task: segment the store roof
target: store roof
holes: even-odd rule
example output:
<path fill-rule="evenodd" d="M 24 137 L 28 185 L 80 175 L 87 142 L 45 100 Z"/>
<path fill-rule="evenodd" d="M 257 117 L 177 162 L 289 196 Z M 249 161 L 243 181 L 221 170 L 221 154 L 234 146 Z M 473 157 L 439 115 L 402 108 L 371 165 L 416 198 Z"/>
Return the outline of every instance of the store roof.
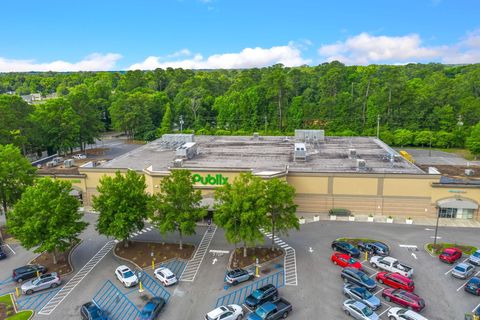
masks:
<path fill-rule="evenodd" d="M 272 136 L 264 137 L 242 136 L 194 136 L 198 154 L 191 159 L 183 159 L 183 167 L 194 170 L 251 170 L 255 172 L 283 172 L 287 170 L 291 172 L 343 172 L 426 174 L 421 169 L 399 156 L 397 152 L 379 140 L 371 137 L 327 137 L 322 141 L 305 143 L 307 151 L 307 159 L 294 161 L 293 155 L 295 143 L 301 143 L 305 141 L 296 141 L 294 137 L 284 137 Z M 173 162 L 176 158 L 175 149 L 182 144 L 181 140 L 173 143 L 170 136 L 169 141 L 158 139 L 112 160 L 100 166 L 100 168 L 125 168 L 137 170 L 141 170 L 151 166 L 151 171 L 164 171 L 174 166 Z M 365 168 L 359 170 L 357 159 L 363 159 L 366 163 Z M 355 149 L 357 155 L 351 153 L 351 149 Z"/>

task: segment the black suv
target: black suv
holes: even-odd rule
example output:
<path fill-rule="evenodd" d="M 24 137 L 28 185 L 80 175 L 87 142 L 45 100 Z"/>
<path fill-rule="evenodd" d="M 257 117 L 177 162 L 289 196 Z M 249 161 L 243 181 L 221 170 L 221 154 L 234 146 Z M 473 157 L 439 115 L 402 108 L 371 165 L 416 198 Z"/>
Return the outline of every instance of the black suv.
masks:
<path fill-rule="evenodd" d="M 0 246 L 0 260 L 5 259 L 7 256 L 5 252 L 6 251 L 4 251 L 2 246 Z"/>
<path fill-rule="evenodd" d="M 80 310 L 82 320 L 105 320 L 109 319 L 107 317 L 101 309 L 93 302 L 88 302 L 84 304 L 83 304 Z"/>
<path fill-rule="evenodd" d="M 346 283 L 351 283 L 365 288 L 369 290 L 374 290 L 377 286 L 376 282 L 372 279 L 366 275 L 366 273 L 362 271 L 355 268 L 348 267 L 343 269 L 341 273 L 341 277 L 344 281 Z"/>
<path fill-rule="evenodd" d="M 276 287 L 272 284 L 268 284 L 254 291 L 253 293 L 246 297 L 245 302 L 245 304 L 249 307 L 255 310 L 258 306 L 263 304 L 263 303 L 278 299 L 278 291 Z"/>
<path fill-rule="evenodd" d="M 354 258 L 359 258 L 360 254 L 360 251 L 355 247 L 351 244 L 343 241 L 338 241 L 336 240 L 332 242 L 331 246 L 332 250 L 334 250 L 342 253 L 347 254 Z"/>
<path fill-rule="evenodd" d="M 18 282 L 19 283 L 23 282 L 25 280 L 36 277 L 37 275 L 37 270 L 40 274 L 44 274 L 47 270 L 47 268 L 41 265 L 27 265 L 14 269 L 12 275 L 13 280 Z"/>
<path fill-rule="evenodd" d="M 369 252 L 370 254 L 384 256 L 388 256 L 389 254 L 389 247 L 385 244 L 381 242 L 359 242 L 358 244 L 358 248 L 363 252 Z"/>

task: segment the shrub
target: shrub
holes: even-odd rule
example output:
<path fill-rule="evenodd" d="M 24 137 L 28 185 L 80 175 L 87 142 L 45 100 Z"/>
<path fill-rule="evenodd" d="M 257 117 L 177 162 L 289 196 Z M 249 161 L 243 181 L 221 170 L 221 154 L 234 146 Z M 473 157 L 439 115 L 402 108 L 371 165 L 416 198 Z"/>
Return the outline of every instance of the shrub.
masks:
<path fill-rule="evenodd" d="M 352 214 L 350 210 L 342 208 L 333 208 L 329 210 L 329 215 L 344 216 L 351 216 Z"/>

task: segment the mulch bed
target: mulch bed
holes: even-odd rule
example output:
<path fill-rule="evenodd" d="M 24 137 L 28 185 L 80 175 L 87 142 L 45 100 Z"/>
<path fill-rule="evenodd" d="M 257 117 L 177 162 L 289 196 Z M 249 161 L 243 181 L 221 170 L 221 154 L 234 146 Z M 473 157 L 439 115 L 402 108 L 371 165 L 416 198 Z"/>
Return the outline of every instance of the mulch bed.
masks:
<path fill-rule="evenodd" d="M 443 252 L 444 249 L 454 247 L 459 249 L 465 254 L 469 255 L 476 251 L 477 247 L 466 245 L 447 243 L 437 243 L 435 246 L 434 255 L 438 255 Z M 433 243 L 428 243 L 427 246 L 428 249 L 431 253 L 433 246 L 434 248 Z"/>
<path fill-rule="evenodd" d="M 85 154 L 90 155 L 104 155 L 106 151 L 110 150 L 107 148 L 95 148 L 93 149 L 89 149 L 85 150 Z"/>
<path fill-rule="evenodd" d="M 52 254 L 44 252 L 31 261 L 31 264 L 39 264 L 47 267 L 48 272 L 56 272 L 60 275 L 64 275 L 69 273 L 73 271 L 73 268 L 68 261 L 68 257 L 73 247 L 63 253 L 57 253 L 57 264 L 53 264 L 53 258 Z"/>
<path fill-rule="evenodd" d="M 258 258 L 259 265 L 272 260 L 278 259 L 277 258 L 284 255 L 284 250 L 276 248 L 273 252 L 271 248 L 247 248 L 247 257 L 244 257 L 243 252 L 243 248 L 237 248 L 236 253 L 237 266 L 234 266 L 234 259 L 231 260 L 230 268 L 244 268 L 256 263 L 256 259 Z"/>
<path fill-rule="evenodd" d="M 151 266 L 152 262 L 152 252 L 156 264 L 176 258 L 186 260 L 190 259 L 194 252 L 195 246 L 188 244 L 183 244 L 183 249 L 180 251 L 178 243 L 155 243 L 149 242 L 131 241 L 126 249 L 121 242 L 116 245 L 115 250 L 116 255 L 124 259 L 131 261 L 142 268 Z"/>
<path fill-rule="evenodd" d="M 442 175 L 450 176 L 455 177 L 460 177 L 468 179 L 471 178 L 479 178 L 480 176 L 480 167 L 478 166 L 463 166 L 443 165 L 419 165 L 420 168 L 428 172 L 428 167 L 432 167 L 432 166 L 438 169 Z M 475 173 L 471 176 L 466 176 L 465 173 L 465 169 L 473 169 Z"/>
<path fill-rule="evenodd" d="M 1 226 L 0 227 L 1 233 L 4 241 L 10 238 L 12 238 L 14 237 L 10 234 L 9 234 L 7 229 L 5 225 Z"/>

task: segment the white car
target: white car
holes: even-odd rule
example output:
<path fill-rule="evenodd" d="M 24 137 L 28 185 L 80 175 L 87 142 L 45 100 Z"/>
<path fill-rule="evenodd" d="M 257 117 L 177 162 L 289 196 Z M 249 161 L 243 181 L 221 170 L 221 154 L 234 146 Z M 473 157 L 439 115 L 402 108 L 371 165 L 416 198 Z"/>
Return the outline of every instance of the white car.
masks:
<path fill-rule="evenodd" d="M 155 277 L 166 286 L 169 286 L 174 284 L 178 281 L 174 273 L 169 269 L 165 267 L 159 267 L 161 268 L 157 268 L 154 272 Z"/>
<path fill-rule="evenodd" d="M 88 157 L 84 154 L 77 154 L 72 157 L 75 159 L 85 159 Z"/>
<path fill-rule="evenodd" d="M 410 310 L 403 308 L 394 307 L 394 308 L 389 309 L 388 314 L 388 319 L 391 320 L 428 320 L 428 319 L 417 313 L 411 310 Z"/>
<path fill-rule="evenodd" d="M 222 306 L 219 307 L 209 312 L 205 317 L 206 320 L 238 320 L 242 318 L 244 314 L 241 306 L 233 304 L 232 305 Z"/>
<path fill-rule="evenodd" d="M 480 250 L 476 250 L 469 258 L 469 262 L 475 265 L 480 266 Z"/>
<path fill-rule="evenodd" d="M 122 265 L 116 268 L 115 274 L 118 280 L 126 287 L 130 287 L 134 286 L 138 284 L 138 278 L 132 270 L 128 267 L 124 265 Z"/>

